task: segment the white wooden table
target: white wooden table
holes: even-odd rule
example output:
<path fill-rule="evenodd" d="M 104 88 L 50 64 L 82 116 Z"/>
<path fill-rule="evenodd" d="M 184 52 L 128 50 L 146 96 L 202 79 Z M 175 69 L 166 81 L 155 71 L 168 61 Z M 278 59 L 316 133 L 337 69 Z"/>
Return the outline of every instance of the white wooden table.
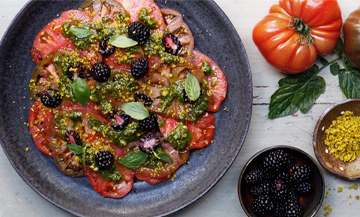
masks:
<path fill-rule="evenodd" d="M 254 91 L 252 117 L 249 131 L 244 145 L 235 162 L 218 184 L 199 200 L 171 216 L 245 216 L 238 199 L 237 188 L 238 177 L 246 161 L 256 152 L 269 146 L 281 144 L 295 146 L 305 151 L 315 158 L 312 143 L 312 136 L 315 125 L 322 112 L 333 103 L 345 99 L 338 85 L 338 78 L 331 75 L 328 69 L 318 74 L 326 80 L 326 90 L 309 112 L 305 114 L 299 112 L 292 116 L 271 120 L 267 118 L 270 96 L 278 87 L 277 81 L 284 76 L 267 64 L 252 41 L 252 30 L 255 24 L 266 15 L 271 5 L 279 2 L 275 0 L 215 0 L 232 22 L 239 34 L 246 49 L 252 70 L 253 86 Z M 71 215 L 42 198 L 25 183 L 10 164 L 1 148 L 0 155 L 0 216 L 71 216 Z M 323 206 L 328 205 L 333 209 L 329 216 L 359 216 L 359 210 L 360 200 L 356 200 L 355 196 L 360 194 L 358 190 L 344 188 L 342 192 L 338 193 L 336 188 L 360 184 L 360 181 L 347 181 L 339 179 L 324 171 L 328 194 L 324 201 Z M 4 33 L 8 26 L 17 13 L 28 0 L 0 0 L 0 38 Z M 343 21 L 354 10 L 360 6 L 357 0 L 338 0 L 342 11 Z M 325 210 L 321 209 L 316 216 L 324 216 Z"/>

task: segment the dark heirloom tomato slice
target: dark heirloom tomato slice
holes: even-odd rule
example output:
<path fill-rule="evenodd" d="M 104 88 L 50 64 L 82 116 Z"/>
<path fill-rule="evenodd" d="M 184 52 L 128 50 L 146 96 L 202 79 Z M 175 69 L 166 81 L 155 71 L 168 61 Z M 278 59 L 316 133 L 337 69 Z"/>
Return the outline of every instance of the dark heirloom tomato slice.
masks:
<path fill-rule="evenodd" d="M 102 116 L 100 111 L 96 110 L 95 109 L 96 104 L 92 102 L 87 103 L 87 104 L 84 108 L 80 103 L 73 104 L 65 99 L 59 107 L 56 116 L 51 122 L 50 128 L 49 145 L 54 157 L 55 162 L 62 173 L 69 176 L 78 177 L 85 175 L 82 164 L 79 159 L 76 159 L 76 155 L 68 149 L 67 145 L 68 143 L 65 139 L 62 131 L 66 131 L 72 130 L 76 132 L 84 142 L 83 143 L 87 140 L 86 136 L 92 132 L 87 123 L 88 117 L 92 117 L 103 121 L 107 119 Z M 75 117 L 79 120 L 73 120 L 69 117 L 72 113 L 70 112 L 76 112 L 82 116 Z M 61 127 L 58 125 L 57 121 L 60 121 Z"/>
<path fill-rule="evenodd" d="M 123 197 L 128 194 L 131 190 L 133 185 L 134 179 L 134 175 L 133 170 L 129 169 L 122 165 L 118 163 L 116 163 L 116 167 L 117 167 L 122 176 L 122 178 L 120 182 L 116 183 L 109 180 L 106 180 L 101 174 L 94 171 L 90 169 L 90 167 L 88 164 L 86 167 L 85 173 L 89 180 L 94 190 L 100 194 L 104 197 L 119 198 Z"/>
<path fill-rule="evenodd" d="M 192 149 L 197 149 L 205 147 L 209 145 L 213 139 L 215 127 L 214 122 L 214 116 L 211 114 L 206 112 L 206 113 L 202 115 L 196 124 L 195 125 L 192 121 L 187 123 L 188 128 L 192 133 L 192 139 L 189 146 L 185 149 L 191 150 Z"/>
<path fill-rule="evenodd" d="M 90 16 L 78 10 L 70 10 L 62 13 L 60 17 L 55 19 L 51 22 L 46 25 L 44 29 L 41 30 L 35 38 L 33 46 L 31 50 L 31 54 L 34 59 L 35 63 L 37 64 L 51 52 L 58 49 L 70 46 L 70 47 L 75 48 L 71 41 L 65 38 L 62 34 L 61 28 L 64 23 L 70 20 L 77 18 L 83 20 L 91 20 Z"/>
<path fill-rule="evenodd" d="M 95 62 L 102 60 L 102 56 L 98 53 L 93 50 L 90 46 L 88 50 L 81 51 L 73 49 L 61 49 L 53 51 L 40 62 L 33 72 L 29 87 L 29 92 L 31 97 L 36 100 L 39 99 L 44 91 L 50 88 L 51 89 L 58 90 L 61 77 L 65 72 L 63 70 L 61 66 L 57 66 L 53 63 L 55 59 L 60 59 L 61 65 L 65 63 L 66 56 L 71 56 L 72 61 L 75 63 L 79 63 L 81 62 L 84 73 L 85 79 L 92 79 L 90 75 L 90 71 Z"/>
<path fill-rule="evenodd" d="M 30 108 L 29 119 L 29 124 L 30 132 L 33 138 L 35 144 L 38 149 L 45 154 L 51 157 L 53 157 L 53 153 L 51 153 L 49 145 L 49 127 L 55 111 L 54 109 L 50 109 L 46 107 L 42 104 L 40 100 L 37 100 L 32 104 Z"/>
<path fill-rule="evenodd" d="M 135 176 L 140 180 L 146 181 L 150 184 L 156 184 L 167 180 L 171 178 L 171 177 L 178 167 L 185 163 L 188 158 L 189 154 L 190 153 L 186 150 L 179 151 L 175 149 L 175 147 L 169 143 L 162 143 L 162 147 L 163 147 L 165 152 L 170 156 L 171 160 L 171 164 L 164 162 L 163 161 L 163 165 L 158 168 L 146 167 L 148 166 L 141 165 L 139 168 L 135 169 Z"/>
<path fill-rule="evenodd" d="M 208 81 L 209 87 L 208 93 L 210 100 L 210 104 L 208 110 L 209 111 L 215 112 L 219 109 L 221 102 L 225 99 L 226 95 L 227 87 L 227 82 L 225 76 L 223 72 L 218 65 L 207 56 L 204 54 L 194 49 L 193 54 L 191 60 L 194 64 L 201 68 L 202 65 L 204 60 L 208 62 L 212 70 L 211 74 L 206 76 Z"/>
<path fill-rule="evenodd" d="M 166 27 L 169 31 L 175 35 L 180 42 L 183 48 L 184 48 L 188 51 L 187 52 L 191 54 L 194 48 L 194 38 L 190 29 L 187 24 L 183 21 L 183 19 L 182 15 L 178 11 L 168 8 L 161 8 L 161 11 L 165 21 Z"/>
<path fill-rule="evenodd" d="M 145 8 L 147 9 L 149 13 L 151 18 L 152 18 L 158 23 L 158 27 L 157 30 L 164 31 L 165 29 L 165 23 L 161 13 L 161 11 L 157 4 L 152 0 L 115 0 L 120 3 L 130 15 L 131 22 L 138 21 L 139 19 L 139 13 L 141 9 Z"/>
<path fill-rule="evenodd" d="M 78 8 L 80 10 L 92 17 L 92 20 L 95 22 L 103 18 L 108 18 L 113 19 L 121 13 L 125 12 L 124 8 L 117 2 L 112 0 L 88 0 L 80 5 Z"/>

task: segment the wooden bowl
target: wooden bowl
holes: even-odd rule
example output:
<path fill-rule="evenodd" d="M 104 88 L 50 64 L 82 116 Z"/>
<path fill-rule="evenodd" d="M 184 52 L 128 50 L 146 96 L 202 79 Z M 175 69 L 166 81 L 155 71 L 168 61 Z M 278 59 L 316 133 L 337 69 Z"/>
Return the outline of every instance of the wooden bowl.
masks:
<path fill-rule="evenodd" d="M 324 169 L 329 172 L 341 178 L 349 180 L 353 180 L 360 179 L 360 159 L 359 157 L 355 160 L 351 162 L 344 162 L 335 158 L 335 156 L 329 154 L 328 147 L 324 143 L 326 138 L 325 131 L 331 124 L 333 120 L 342 115 L 346 111 L 352 111 L 356 116 L 360 116 L 360 99 L 348 99 L 343 101 L 338 102 L 326 109 L 318 121 L 315 128 L 313 138 L 313 145 L 316 157 L 319 162 Z"/>
<path fill-rule="evenodd" d="M 315 216 L 317 212 L 321 207 L 322 202 L 324 198 L 325 191 L 325 187 L 324 178 L 319 166 L 313 158 L 305 152 L 297 148 L 289 146 L 274 146 L 262 150 L 257 153 L 251 157 L 245 165 L 240 175 L 238 183 L 238 193 L 239 199 L 243 209 L 248 216 L 253 217 L 257 216 L 253 211 L 252 207 L 252 203 L 255 198 L 251 195 L 250 191 L 251 185 L 245 182 L 245 176 L 253 169 L 257 168 L 261 163 L 264 159 L 266 155 L 270 152 L 274 150 L 281 149 L 290 154 L 295 160 L 295 164 L 305 164 L 309 166 L 311 171 L 310 175 L 312 178 L 306 181 L 312 185 L 312 191 L 305 196 L 300 198 L 300 204 L 303 208 L 303 216 L 307 217 L 311 217 Z M 266 215 L 261 217 L 267 217 L 271 215 Z"/>

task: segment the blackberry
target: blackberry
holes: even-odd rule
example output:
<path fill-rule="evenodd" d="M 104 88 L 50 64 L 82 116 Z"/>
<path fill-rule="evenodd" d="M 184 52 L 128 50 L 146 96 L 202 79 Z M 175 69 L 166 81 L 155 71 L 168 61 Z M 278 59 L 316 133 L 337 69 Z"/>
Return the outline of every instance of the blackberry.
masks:
<path fill-rule="evenodd" d="M 245 177 L 245 182 L 251 184 L 256 184 L 260 183 L 263 179 L 263 175 L 264 175 L 262 170 L 258 169 L 254 169 L 250 171 Z"/>
<path fill-rule="evenodd" d="M 79 134 L 73 130 L 70 130 L 65 133 L 65 141 L 69 144 L 75 144 L 81 146 L 83 145 L 82 141 Z"/>
<path fill-rule="evenodd" d="M 130 38 L 138 42 L 139 43 L 143 43 L 150 35 L 150 30 L 143 24 L 139 21 L 135 21 L 135 22 L 130 23 L 128 27 L 128 34 L 129 38 Z"/>
<path fill-rule="evenodd" d="M 283 171 L 283 172 L 278 173 L 276 177 L 276 179 L 278 179 L 282 180 L 282 182 L 287 184 L 290 183 L 291 183 L 290 175 L 287 171 Z"/>
<path fill-rule="evenodd" d="M 98 166 L 99 170 L 106 170 L 112 167 L 112 166 L 114 162 L 114 156 L 111 152 L 102 150 L 98 152 L 95 157 L 95 160 Z"/>
<path fill-rule="evenodd" d="M 275 201 L 273 210 L 272 215 L 276 217 L 281 217 L 285 214 L 283 214 L 284 212 L 284 207 L 283 203 L 276 202 Z"/>
<path fill-rule="evenodd" d="M 305 165 L 295 165 L 291 167 L 288 172 L 289 172 L 291 180 L 294 182 L 301 182 L 309 178 L 309 176 L 311 171 L 309 166 Z"/>
<path fill-rule="evenodd" d="M 136 92 L 135 94 L 135 98 L 137 102 L 141 102 L 146 106 L 151 106 L 152 102 L 151 98 L 144 94 Z"/>
<path fill-rule="evenodd" d="M 97 61 L 94 65 L 91 70 L 91 74 L 94 79 L 100 83 L 105 82 L 109 79 L 111 72 L 110 68 L 109 67 L 106 63 L 103 63 L 99 61 Z"/>
<path fill-rule="evenodd" d="M 288 197 L 290 191 L 289 187 L 280 180 L 274 180 L 274 181 L 271 187 L 271 191 L 274 199 L 278 201 L 284 201 L 289 198 Z"/>
<path fill-rule="evenodd" d="M 284 213 L 283 213 L 285 217 L 298 217 L 302 216 L 303 210 L 303 209 L 297 201 L 292 199 L 289 199 L 289 200 L 285 202 L 284 207 Z"/>
<path fill-rule="evenodd" d="M 81 64 L 77 63 L 78 64 L 72 64 L 68 69 L 68 75 L 67 75 L 70 80 L 74 80 L 79 77 L 82 78 L 84 78 L 84 70 Z"/>
<path fill-rule="evenodd" d="M 111 127 L 113 127 L 115 129 L 122 129 L 127 125 L 129 124 L 129 116 L 125 114 L 122 110 L 113 110 L 110 114 Z"/>
<path fill-rule="evenodd" d="M 54 108 L 61 104 L 62 98 L 58 91 L 56 90 L 49 89 L 42 94 L 41 98 L 41 102 L 46 106 L 52 108 Z"/>
<path fill-rule="evenodd" d="M 146 153 L 149 154 L 153 151 L 160 145 L 160 141 L 158 137 L 152 134 L 150 134 L 147 136 L 145 135 L 140 138 L 140 140 L 139 147 L 141 151 Z"/>
<path fill-rule="evenodd" d="M 291 188 L 288 195 L 287 199 L 292 199 L 296 201 L 299 201 L 300 197 L 300 195 L 294 190 L 296 189 Z"/>
<path fill-rule="evenodd" d="M 250 193 L 256 198 L 261 195 L 268 195 L 270 194 L 271 184 L 268 182 L 265 182 L 261 183 L 259 185 L 253 186 L 250 188 Z"/>
<path fill-rule="evenodd" d="M 262 164 L 263 168 L 267 170 L 272 170 L 277 172 L 282 170 L 290 168 L 294 160 L 292 156 L 291 157 L 289 153 L 287 153 L 280 149 L 274 151 L 272 151 L 266 156 Z"/>
<path fill-rule="evenodd" d="M 174 55 L 178 54 L 182 47 L 181 43 L 180 42 L 176 37 L 175 35 L 171 33 L 166 33 L 168 34 L 165 34 L 162 40 L 163 43 L 165 47 L 165 51 L 173 55 Z"/>
<path fill-rule="evenodd" d="M 140 78 L 144 76 L 148 72 L 149 68 L 148 64 L 149 64 L 148 60 L 144 57 L 141 57 L 139 58 L 133 62 L 132 61 L 131 68 L 131 72 L 132 76 L 139 79 Z"/>
<path fill-rule="evenodd" d="M 254 200 L 252 204 L 252 208 L 255 214 L 263 215 L 271 213 L 273 208 L 273 202 L 271 201 L 269 196 L 265 195 L 260 195 L 259 197 Z"/>
<path fill-rule="evenodd" d="M 294 189 L 301 195 L 303 195 L 311 191 L 312 187 L 310 183 L 306 182 L 301 182 L 303 183 L 299 183 L 294 186 Z"/>
<path fill-rule="evenodd" d="M 154 114 L 150 112 L 149 111 L 149 115 L 148 117 L 144 119 L 139 121 L 139 125 L 141 130 L 146 131 L 151 131 L 157 127 L 157 116 Z"/>
<path fill-rule="evenodd" d="M 114 53 L 116 49 L 116 47 L 112 46 L 109 42 L 110 37 L 108 36 L 107 36 L 103 38 L 99 41 L 99 50 L 98 50 L 99 52 L 102 56 L 107 57 Z"/>

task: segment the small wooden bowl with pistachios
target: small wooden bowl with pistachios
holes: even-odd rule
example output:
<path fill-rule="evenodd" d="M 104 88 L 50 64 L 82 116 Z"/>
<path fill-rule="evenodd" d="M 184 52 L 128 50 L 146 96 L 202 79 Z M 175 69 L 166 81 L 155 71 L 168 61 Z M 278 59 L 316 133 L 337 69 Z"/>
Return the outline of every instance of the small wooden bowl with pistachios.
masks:
<path fill-rule="evenodd" d="M 348 99 L 336 103 L 326 109 L 319 119 L 315 127 L 313 138 L 313 145 L 316 157 L 322 167 L 327 171 L 341 178 L 349 180 L 355 180 L 360 179 L 360 157 L 356 156 L 356 148 L 360 154 L 360 99 Z"/>

